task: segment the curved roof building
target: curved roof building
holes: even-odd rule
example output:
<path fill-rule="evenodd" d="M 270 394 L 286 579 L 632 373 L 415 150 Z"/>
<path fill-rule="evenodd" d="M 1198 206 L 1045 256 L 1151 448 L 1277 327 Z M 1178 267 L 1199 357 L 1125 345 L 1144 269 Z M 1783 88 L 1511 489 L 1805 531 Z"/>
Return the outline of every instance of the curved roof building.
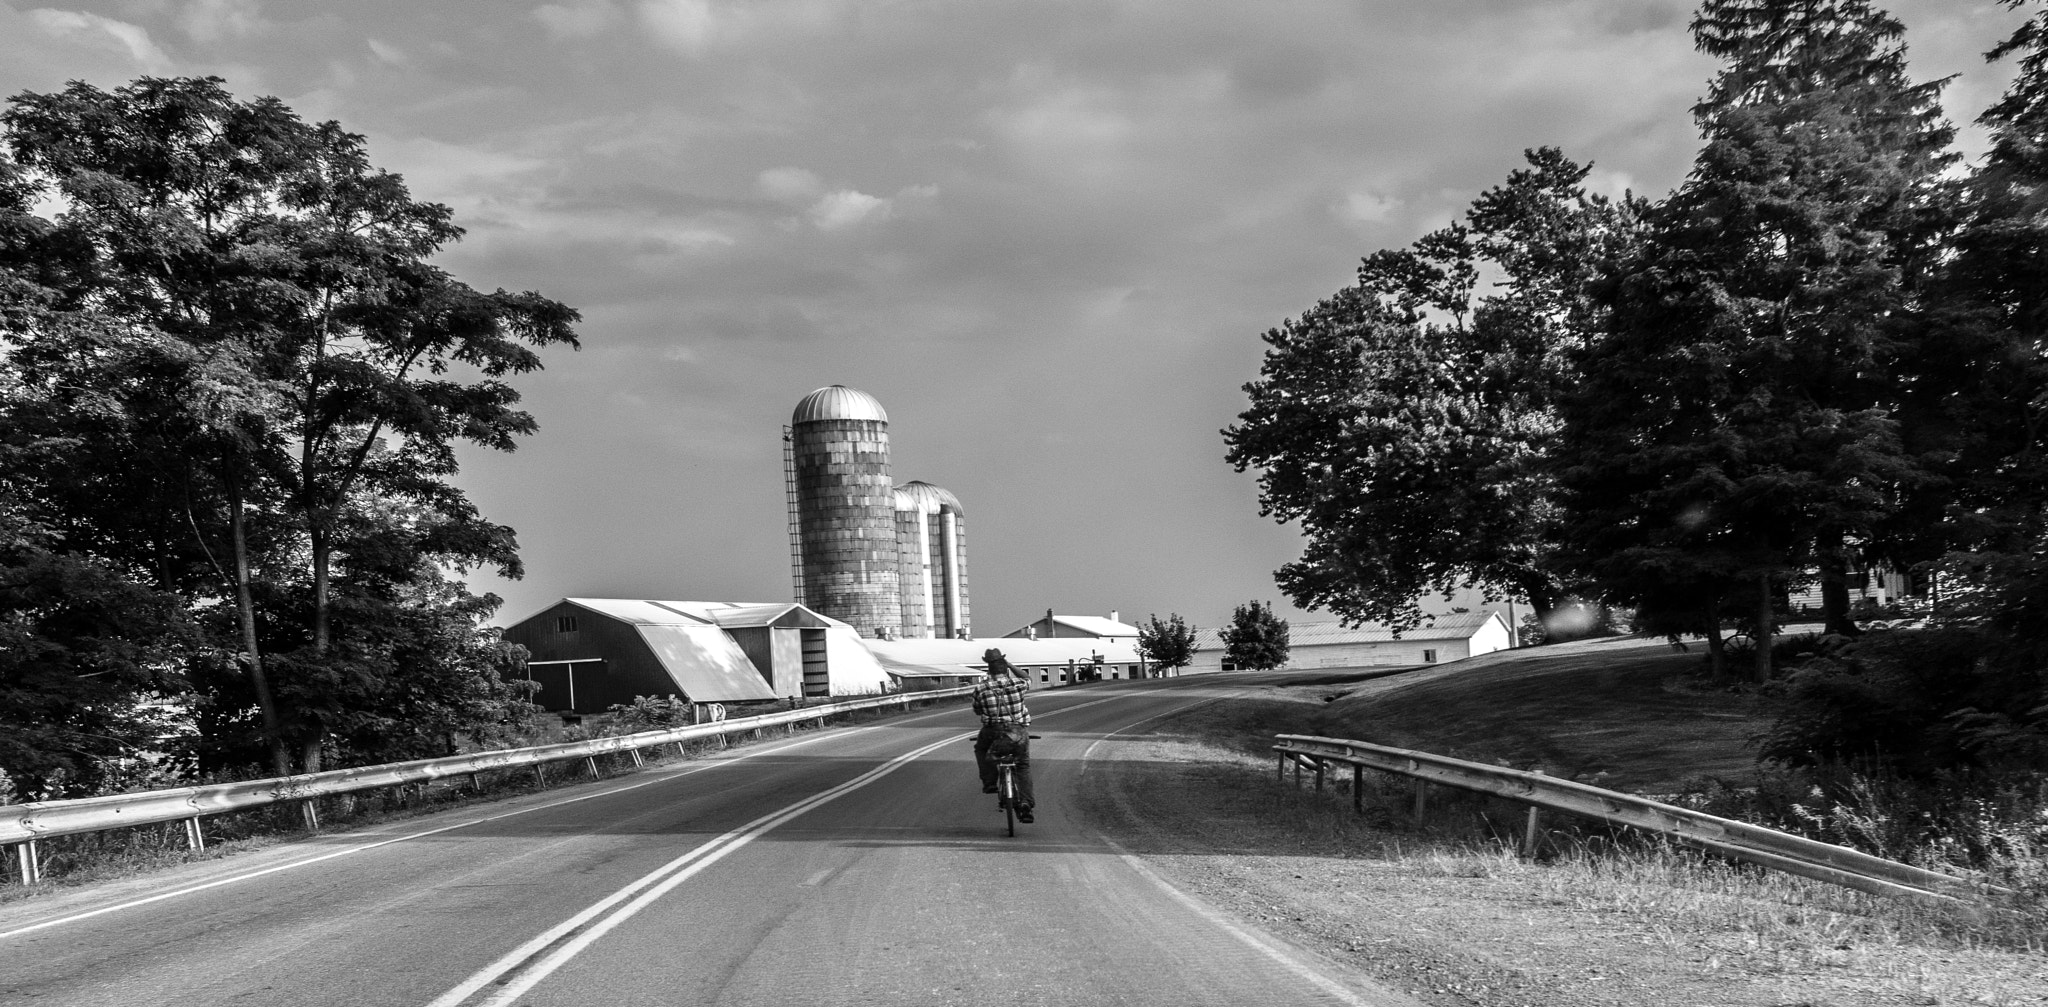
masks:
<path fill-rule="evenodd" d="M 804 397 L 797 405 L 792 415 L 791 426 L 824 420 L 846 420 L 887 423 L 888 417 L 880 402 L 873 396 L 863 391 L 836 384 L 815 390 Z"/>

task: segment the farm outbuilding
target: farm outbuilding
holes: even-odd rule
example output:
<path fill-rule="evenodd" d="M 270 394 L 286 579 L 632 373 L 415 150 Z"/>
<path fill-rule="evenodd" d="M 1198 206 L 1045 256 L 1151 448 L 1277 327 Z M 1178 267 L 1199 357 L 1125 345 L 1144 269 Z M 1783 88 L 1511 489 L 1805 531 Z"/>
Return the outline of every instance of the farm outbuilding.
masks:
<path fill-rule="evenodd" d="M 1508 648 L 1512 640 L 1506 620 L 1498 611 L 1481 610 L 1427 617 L 1422 625 L 1397 632 L 1380 623 L 1349 627 L 1337 622 L 1289 623 L 1290 653 L 1286 668 L 1389 666 L 1442 663 Z M 1196 652 L 1188 672 L 1235 670 L 1226 659 L 1219 629 L 1202 628 L 1197 631 Z"/>
<path fill-rule="evenodd" d="M 534 701 L 553 712 L 596 713 L 641 696 L 670 697 L 694 703 L 727 703 L 887 692 L 891 680 L 850 627 L 793 603 L 752 604 L 625 599 L 567 598 L 504 630 L 504 638 L 529 650 L 528 676 L 541 685 Z"/>
<path fill-rule="evenodd" d="M 1112 611 L 1108 616 L 1061 615 L 1048 608 L 1045 616 L 1007 634 L 1006 638 L 1045 639 L 1074 638 L 1136 640 L 1139 634 L 1138 627 L 1120 622 L 1117 612 Z"/>
<path fill-rule="evenodd" d="M 1135 638 L 1062 638 L 1053 640 L 1007 637 L 995 639 L 963 640 L 867 640 L 865 645 L 891 674 L 910 679 L 944 676 L 953 684 L 971 683 L 987 673 L 983 655 L 991 647 L 1002 651 L 1009 663 L 1021 671 L 1034 687 L 1049 688 L 1096 680 L 1122 680 L 1149 677 L 1156 671 L 1139 657 Z"/>

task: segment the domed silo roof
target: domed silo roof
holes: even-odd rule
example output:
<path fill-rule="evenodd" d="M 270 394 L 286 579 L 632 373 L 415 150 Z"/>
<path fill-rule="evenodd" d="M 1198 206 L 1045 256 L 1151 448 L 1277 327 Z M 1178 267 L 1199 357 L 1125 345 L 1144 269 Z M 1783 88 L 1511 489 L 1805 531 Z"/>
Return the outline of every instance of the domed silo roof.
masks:
<path fill-rule="evenodd" d="M 898 511 L 921 511 L 928 514 L 940 514 L 942 507 L 950 509 L 956 514 L 964 517 L 964 511 L 957 497 L 946 489 L 921 481 L 913 481 L 894 488 L 894 508 Z"/>
<path fill-rule="evenodd" d="M 824 420 L 854 420 L 888 422 L 887 415 L 879 401 L 868 393 L 841 385 L 832 385 L 812 391 L 797 404 L 792 417 L 792 425 Z"/>

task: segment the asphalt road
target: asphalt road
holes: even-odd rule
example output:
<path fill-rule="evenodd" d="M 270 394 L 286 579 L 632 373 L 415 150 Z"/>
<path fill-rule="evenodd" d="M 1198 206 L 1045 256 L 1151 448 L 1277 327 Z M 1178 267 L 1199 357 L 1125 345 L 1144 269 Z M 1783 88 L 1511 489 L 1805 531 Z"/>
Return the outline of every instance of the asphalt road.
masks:
<path fill-rule="evenodd" d="M 0 1004 L 501 1007 L 508 1005 L 770 1004 L 1095 1005 L 1409 1004 L 1353 973 L 1188 898 L 1121 851 L 1070 805 L 1096 740 L 1215 694 L 1222 682 L 1181 679 L 1033 694 L 1038 821 L 1007 838 L 993 798 L 980 794 L 971 763 L 972 716 L 961 705 L 767 744 L 605 781 L 292 844 L 0 908 Z"/>

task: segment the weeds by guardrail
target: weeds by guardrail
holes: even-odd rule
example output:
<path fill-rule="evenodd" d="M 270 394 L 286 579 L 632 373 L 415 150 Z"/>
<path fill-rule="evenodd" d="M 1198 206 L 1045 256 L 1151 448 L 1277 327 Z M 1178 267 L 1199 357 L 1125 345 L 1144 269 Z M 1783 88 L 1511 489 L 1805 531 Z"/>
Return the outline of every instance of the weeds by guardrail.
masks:
<path fill-rule="evenodd" d="M 0 806 L 0 846 L 14 845 L 20 881 L 33 884 L 39 877 L 38 839 L 183 821 L 188 845 L 196 851 L 206 845 L 202 817 L 298 801 L 307 828 L 318 827 L 315 798 L 417 784 L 466 775 L 474 785 L 480 772 L 531 767 L 539 775 L 550 762 L 584 761 L 592 778 L 598 775 L 596 758 L 624 752 L 638 764 L 641 750 L 674 744 L 680 754 L 685 743 L 819 720 L 848 713 L 968 695 L 973 687 L 951 689 L 892 694 L 705 724 L 532 747 L 492 751 L 286 777 L 78 799 Z"/>
<path fill-rule="evenodd" d="M 1429 783 L 1508 798 L 1529 805 L 1523 841 L 1523 855 L 1534 855 L 1543 808 L 1670 836 L 1733 857 L 1777 870 L 1879 895 L 1941 900 L 1975 900 L 2012 893 L 1978 878 L 1961 877 L 1880 858 L 1863 852 L 1643 798 L 1539 774 L 1351 740 L 1284 734 L 1276 736 L 1282 779 L 1290 765 L 1313 772 L 1318 789 L 1324 787 L 1327 763 L 1351 764 L 1354 807 L 1361 801 L 1365 768 L 1416 779 L 1415 813 L 1422 813 Z"/>

